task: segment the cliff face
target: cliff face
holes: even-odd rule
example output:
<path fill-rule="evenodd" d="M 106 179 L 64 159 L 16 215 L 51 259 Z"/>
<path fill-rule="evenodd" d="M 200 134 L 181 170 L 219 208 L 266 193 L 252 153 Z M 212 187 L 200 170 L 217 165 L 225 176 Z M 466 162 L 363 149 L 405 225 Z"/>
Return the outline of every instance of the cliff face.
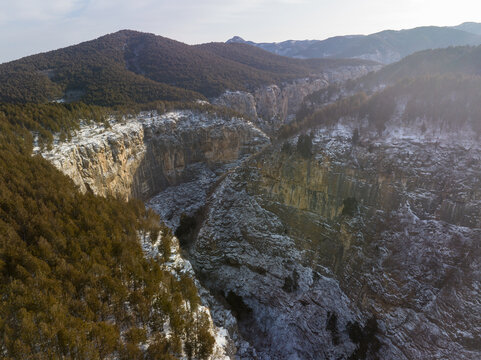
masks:
<path fill-rule="evenodd" d="M 132 196 L 145 200 L 162 190 L 161 194 L 150 202 L 149 206 L 157 210 L 166 222 L 175 229 L 179 224 L 180 213 L 193 213 L 204 205 L 207 192 L 221 174 L 238 165 L 246 158 L 257 152 L 269 142 L 265 134 L 246 120 L 237 118 L 221 118 L 214 115 L 196 113 L 188 111 L 176 111 L 160 116 L 149 113 L 143 113 L 122 123 L 112 123 L 108 129 L 101 125 L 85 125 L 69 141 L 55 143 L 52 150 L 45 151 L 41 154 L 73 180 L 82 192 L 89 190 L 100 196 L 116 195 L 127 199 Z M 245 348 L 248 353 L 250 348 L 238 334 L 237 323 L 231 312 L 225 308 L 196 281 L 197 286 L 204 303 L 209 307 L 201 307 L 199 311 L 207 313 L 211 333 L 215 336 L 214 353 L 209 359 L 225 359 L 233 357 L 237 348 Z M 186 273 L 194 277 L 190 263 L 181 257 L 177 239 L 173 238 L 172 256 L 166 270 L 178 275 Z M 142 244 L 147 256 L 157 257 L 159 240 L 153 245 L 148 238 L 142 238 Z M 212 323 L 211 312 L 223 319 L 218 327 Z M 183 198 L 172 192 L 172 188 L 186 189 Z M 174 215 L 166 216 L 165 211 L 175 206 L 179 211 Z M 182 199 L 190 203 L 190 207 Z"/>
<path fill-rule="evenodd" d="M 104 196 L 108 194 L 128 198 L 133 184 L 134 174 L 145 156 L 146 148 L 144 141 L 144 129 L 139 121 L 130 121 L 126 123 L 116 123 L 107 129 L 102 126 L 84 126 L 70 141 L 55 143 L 52 149 L 42 152 L 42 156 L 51 162 L 61 171 L 72 179 L 82 192 L 90 190 L 99 195 Z"/>
<path fill-rule="evenodd" d="M 306 160 L 298 157 L 293 163 L 291 157 L 278 152 L 272 153 L 270 158 L 264 158 L 256 165 L 262 172 L 261 188 L 271 199 L 302 210 L 313 212 L 331 221 L 341 214 L 344 200 L 354 196 L 365 208 L 369 215 L 373 215 L 380 210 L 387 212 L 392 211 L 409 202 L 412 210 L 422 218 L 436 218 L 455 225 L 475 227 L 481 227 L 481 207 L 478 201 L 481 195 L 478 183 L 478 178 L 481 172 L 477 162 L 481 155 L 480 148 L 476 143 L 448 143 L 435 139 L 431 140 L 411 138 L 406 139 L 366 140 L 354 146 L 350 141 L 352 129 L 341 127 L 335 131 L 344 137 L 344 143 L 337 142 L 331 138 L 328 132 L 322 132 L 312 140 L 320 149 L 314 159 Z"/>
<path fill-rule="evenodd" d="M 218 98 L 214 100 L 215 104 L 226 106 L 231 108 L 247 116 L 254 121 L 265 131 L 272 131 L 277 129 L 283 124 L 295 115 L 305 97 L 310 94 L 326 87 L 331 83 L 341 82 L 359 77 L 364 75 L 371 71 L 377 70 L 381 66 L 365 66 L 347 66 L 328 71 L 308 78 L 296 80 L 290 83 L 267 86 L 256 90 L 253 94 L 239 91 L 235 92 L 227 92 Z"/>
<path fill-rule="evenodd" d="M 317 131 L 314 137 L 314 156 L 306 160 L 295 152 L 285 154 L 275 147 L 264 152 L 228 176 L 207 201 L 206 215 L 191 251 L 194 266 L 205 283 L 213 291 L 223 294 L 237 312 L 241 334 L 256 348 L 259 358 L 337 359 L 352 356 L 361 358 L 406 359 L 430 358 L 477 359 L 481 353 L 480 334 L 481 308 L 479 304 L 481 267 L 479 186 L 481 146 L 460 130 L 449 138 L 430 129 L 421 138 L 408 127 L 390 128 L 380 137 L 366 130 L 357 145 L 350 141 L 356 122 L 347 122 L 343 125 Z M 356 325 L 359 336 L 354 335 Z"/>
<path fill-rule="evenodd" d="M 82 191 L 91 190 L 96 194 L 104 196 L 109 194 L 127 198 L 133 196 L 145 200 L 166 187 L 186 181 L 193 175 L 189 168 L 199 162 L 214 170 L 257 151 L 268 142 L 266 136 L 249 122 L 239 118 L 225 119 L 213 115 L 199 114 L 188 111 L 176 111 L 160 116 L 144 113 L 123 123 L 116 123 L 106 130 L 103 126 L 86 126 L 74 136 L 71 141 L 55 144 L 52 150 L 43 152 L 42 155 L 49 160 L 60 170 L 72 178 Z"/>
<path fill-rule="evenodd" d="M 146 122 L 144 128 L 147 150 L 143 161 L 138 168 L 134 178 L 133 194 L 139 199 L 148 199 L 166 187 L 189 181 L 196 174 L 189 170 L 191 165 L 202 163 L 214 171 L 224 165 L 233 163 L 260 150 L 260 148 L 268 143 L 266 135 L 244 119 L 225 119 L 208 115 L 179 112 L 171 115 L 164 119 Z"/>

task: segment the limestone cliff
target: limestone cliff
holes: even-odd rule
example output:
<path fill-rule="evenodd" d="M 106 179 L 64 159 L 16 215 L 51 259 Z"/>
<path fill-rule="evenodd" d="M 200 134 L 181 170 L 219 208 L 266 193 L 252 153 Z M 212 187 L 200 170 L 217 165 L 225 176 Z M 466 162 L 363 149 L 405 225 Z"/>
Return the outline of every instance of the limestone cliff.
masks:
<path fill-rule="evenodd" d="M 141 123 L 135 120 L 126 122 L 114 123 L 108 128 L 102 125 L 85 125 L 74 135 L 70 141 L 62 142 L 56 141 L 51 150 L 45 150 L 41 152 L 42 156 L 51 162 L 61 171 L 71 178 L 82 192 L 90 190 L 99 195 L 104 196 L 108 194 L 128 198 L 133 184 L 134 174 L 145 156 L 146 148 L 144 141 L 144 130 Z"/>
<path fill-rule="evenodd" d="M 144 113 L 119 123 L 115 122 L 107 129 L 102 125 L 86 125 L 68 141 L 55 143 L 52 150 L 43 151 L 42 155 L 49 160 L 60 170 L 69 176 L 79 187 L 81 191 L 91 190 L 96 194 L 104 196 L 109 194 L 127 198 L 133 196 L 145 200 L 169 185 L 174 185 L 187 180 L 192 176 L 189 167 L 197 163 L 202 163 L 214 170 L 257 151 L 268 142 L 267 137 L 249 122 L 238 118 L 230 119 L 188 111 L 175 111 L 160 116 L 154 113 Z"/>
<path fill-rule="evenodd" d="M 226 106 L 242 114 L 255 121 L 258 117 L 256 106 L 256 101 L 254 97 L 251 93 L 240 91 L 227 91 L 219 97 L 213 101 L 214 104 L 222 106 Z"/>
<path fill-rule="evenodd" d="M 364 65 L 360 66 L 347 66 L 325 71 L 320 74 L 315 74 L 310 77 L 296 80 L 289 83 L 279 84 L 274 84 L 260 88 L 251 94 L 246 92 L 239 91 L 233 92 L 228 91 L 213 101 L 216 104 L 229 107 L 247 116 L 258 124 L 264 131 L 272 131 L 277 129 L 284 123 L 294 116 L 306 96 L 314 92 L 327 87 L 331 83 L 343 82 L 349 79 L 353 79 L 364 75 L 371 71 L 377 70 L 381 66 L 371 65 L 372 66 Z"/>

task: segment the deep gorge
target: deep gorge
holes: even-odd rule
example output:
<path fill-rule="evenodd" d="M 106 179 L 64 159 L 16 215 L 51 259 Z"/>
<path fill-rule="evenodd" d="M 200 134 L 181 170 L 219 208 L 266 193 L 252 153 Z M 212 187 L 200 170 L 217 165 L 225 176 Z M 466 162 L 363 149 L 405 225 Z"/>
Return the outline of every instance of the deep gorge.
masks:
<path fill-rule="evenodd" d="M 313 133 L 313 154 L 306 159 L 295 150 L 295 136 L 290 151 L 283 150 L 280 142 L 269 145 L 269 138 L 252 124 L 241 119 L 225 119 L 184 111 L 163 115 L 145 114 L 140 119 L 141 129 L 130 124 L 121 135 L 100 135 L 100 144 L 93 136 L 89 143 L 63 153 L 63 164 L 73 164 L 79 185 L 85 183 L 98 194 L 114 193 L 120 189 L 122 197 L 134 196 L 148 201 L 174 229 L 180 224 L 182 214 L 195 218 L 195 235 L 185 250 L 201 283 L 211 291 L 209 306 L 216 308 L 227 307 L 237 318 L 237 323 L 227 325 L 212 312 L 217 325 L 227 327 L 241 357 L 262 359 L 295 357 L 309 359 L 355 356 L 366 358 L 378 356 L 395 359 L 428 357 L 441 340 L 451 344 L 442 351 L 443 356 L 470 359 L 479 350 L 474 340 L 476 331 L 459 336 L 453 331 L 464 326 L 459 321 L 476 323 L 479 313 L 468 310 L 477 290 L 469 285 L 479 272 L 478 220 L 480 211 L 477 191 L 465 192 L 448 181 L 465 173 L 462 188 L 475 189 L 480 169 L 472 165 L 467 175 L 463 169 L 481 156 L 478 145 L 450 145 L 441 135 L 420 142 L 406 123 L 400 136 L 395 125 L 382 136 L 367 126 L 358 142 L 353 143 L 352 136 L 357 120 L 351 119 Z M 451 305 L 453 291 L 457 293 L 457 311 Z M 345 211 L 348 199 L 353 199 L 350 211 Z M 106 174 L 116 175 L 106 180 Z"/>

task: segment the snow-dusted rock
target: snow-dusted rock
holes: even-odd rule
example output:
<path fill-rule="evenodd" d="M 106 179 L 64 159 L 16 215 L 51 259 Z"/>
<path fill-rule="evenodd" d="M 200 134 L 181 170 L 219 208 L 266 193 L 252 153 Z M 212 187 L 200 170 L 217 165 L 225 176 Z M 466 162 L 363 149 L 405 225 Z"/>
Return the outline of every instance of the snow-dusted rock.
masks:
<path fill-rule="evenodd" d="M 238 316 L 240 333 L 255 350 L 259 359 L 334 359 L 350 357 L 357 345 L 349 335 L 349 322 L 363 324 L 373 317 L 377 320 L 377 330 L 370 340 L 372 349 L 379 343 L 378 357 L 384 359 L 478 359 L 481 354 L 481 290 L 480 203 L 481 145 L 461 129 L 449 136 L 429 130 L 422 136 L 407 124 L 396 127 L 390 123 L 382 136 L 365 128 L 356 146 L 351 141 L 353 130 L 359 126 L 358 119 L 345 119 L 333 127 L 320 129 L 313 134 L 314 154 L 311 159 L 304 159 L 298 155 L 281 153 L 276 147 L 257 156 L 231 173 L 208 199 L 206 215 L 197 239 L 191 249 L 192 265 L 209 289 L 224 296 Z M 359 206 L 353 217 L 342 213 L 346 198 L 356 198 Z M 331 313 L 337 314 L 338 343 L 326 324 Z"/>
<path fill-rule="evenodd" d="M 213 115 L 187 111 L 174 111 L 163 115 L 147 112 L 121 122 L 112 121 L 110 127 L 106 128 L 102 125 L 85 125 L 69 140 L 64 142 L 56 141 L 51 150 L 37 150 L 60 170 L 72 178 L 82 191 L 91 190 L 96 194 L 103 195 L 111 194 L 125 198 L 133 196 L 142 199 L 147 199 L 166 187 L 175 185 L 189 180 L 193 175 L 189 167 L 199 163 L 205 164 L 212 169 L 234 162 L 257 151 L 268 142 L 266 135 L 247 120 L 239 118 L 224 118 Z"/>
<path fill-rule="evenodd" d="M 225 106 L 245 115 L 249 118 L 256 121 L 258 116 L 256 106 L 256 101 L 254 97 L 251 93 L 240 91 L 227 91 L 212 102 L 216 105 Z"/>
<path fill-rule="evenodd" d="M 55 141 L 51 150 L 41 149 L 34 149 L 61 171 L 72 179 L 82 192 L 90 190 L 97 194 L 104 196 L 110 194 L 128 198 L 130 189 L 133 185 L 134 175 L 145 155 L 146 149 L 144 141 L 144 130 L 141 122 L 134 120 L 133 121 L 113 123 L 108 129 L 102 124 L 91 124 L 82 126 L 68 142 Z"/>

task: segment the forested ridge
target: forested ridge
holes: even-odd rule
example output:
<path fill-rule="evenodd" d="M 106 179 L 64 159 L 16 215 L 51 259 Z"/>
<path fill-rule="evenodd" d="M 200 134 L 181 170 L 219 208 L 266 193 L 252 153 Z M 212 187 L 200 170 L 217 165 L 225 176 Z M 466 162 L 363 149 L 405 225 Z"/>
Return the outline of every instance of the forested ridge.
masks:
<path fill-rule="evenodd" d="M 284 138 L 317 127 L 334 125 L 341 117 L 365 118 L 381 133 L 385 127 L 386 122 L 390 120 L 398 106 L 403 106 L 400 121 L 425 123 L 436 122 L 439 127 L 447 126 L 454 127 L 468 124 L 476 134 L 481 134 L 481 107 L 481 72 L 479 64 L 481 63 L 481 47 L 461 46 L 421 51 L 407 57 L 398 62 L 354 80 L 349 80 L 341 84 L 331 84 L 327 87 L 314 92 L 305 97 L 297 113 L 294 121 L 281 127 L 279 131 L 279 138 Z"/>
<path fill-rule="evenodd" d="M 480 75 L 481 53 L 481 46 L 458 46 L 439 49 L 420 51 L 404 58 L 398 62 L 386 66 L 374 73 L 371 73 L 351 83 L 351 86 L 359 86 L 359 88 L 367 90 L 375 88 L 379 86 L 393 84 L 403 79 L 430 76 L 435 76 L 451 74 L 470 76 L 475 75 Z"/>
<path fill-rule="evenodd" d="M 481 77 L 460 74 L 446 73 L 447 74 L 421 76 L 403 79 L 371 95 L 361 92 L 337 100 L 341 87 L 334 85 L 307 96 L 299 110 L 294 121 L 281 127 L 278 134 L 279 138 L 283 139 L 298 133 L 307 131 L 312 128 L 335 125 L 342 117 L 350 117 L 360 120 L 367 119 L 370 125 L 380 133 L 384 130 L 387 122 L 391 120 L 398 110 L 399 121 L 407 123 L 418 123 L 423 129 L 428 122 L 441 129 L 446 128 L 454 129 L 467 125 L 479 136 L 481 132 Z"/>
<path fill-rule="evenodd" d="M 404 58 L 398 62 L 388 65 L 375 72 L 371 72 L 357 79 L 351 79 L 343 83 L 334 83 L 325 88 L 310 94 L 304 99 L 304 107 L 318 108 L 326 104 L 333 103 L 338 100 L 361 92 L 371 95 L 384 89 L 406 81 L 415 81 L 420 89 L 424 86 L 420 83 L 448 77 L 454 81 L 460 91 L 464 91 L 462 86 L 466 85 L 466 93 L 473 89 L 473 84 L 481 74 L 481 46 L 461 46 L 439 49 L 420 51 Z M 447 88 L 453 90 L 451 86 L 441 80 L 439 89 L 433 89 L 437 91 L 443 91 Z"/>
<path fill-rule="evenodd" d="M 150 102 L 158 100 L 175 101 L 188 101 L 217 96 L 226 90 L 252 90 L 262 85 L 287 81 L 331 68 L 346 65 L 372 64 L 372 62 L 360 60 L 308 60 L 288 59 L 248 45 L 230 44 L 208 44 L 197 46 L 191 46 L 163 37 L 145 33 L 123 30 L 97 39 L 61 49 L 31 56 L 0 65 L 0 101 L 20 103 L 34 102 L 39 103 L 61 99 L 68 102 L 80 100 L 85 103 L 108 106 Z"/>

